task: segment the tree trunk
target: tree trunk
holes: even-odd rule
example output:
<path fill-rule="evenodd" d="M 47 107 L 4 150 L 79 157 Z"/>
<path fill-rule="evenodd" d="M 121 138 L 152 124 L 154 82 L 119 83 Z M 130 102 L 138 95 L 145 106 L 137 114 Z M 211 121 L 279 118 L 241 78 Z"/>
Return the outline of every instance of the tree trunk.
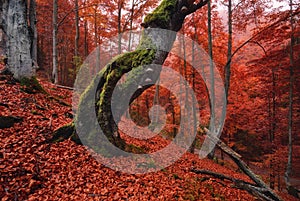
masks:
<path fill-rule="evenodd" d="M 36 66 L 37 64 L 37 30 L 36 25 L 37 21 L 36 14 L 36 1 L 34 0 L 30 0 L 29 13 L 30 28 L 31 46 L 31 53 L 32 59 L 34 62 Z"/>
<path fill-rule="evenodd" d="M 84 133 L 84 138 L 81 138 L 83 144 L 94 140 L 101 141 L 97 135 L 98 130 L 93 130 L 90 125 L 100 124 L 101 130 L 112 144 L 124 150 L 125 144 L 119 134 L 117 125 L 121 117 L 127 109 L 128 106 L 125 100 L 131 89 L 137 89 L 131 98 L 128 102 L 131 103 L 148 88 L 154 84 L 143 85 L 139 87 L 140 83 L 145 81 L 145 66 L 155 64 L 154 71 L 146 75 L 150 79 L 155 83 L 159 76 L 162 64 L 163 64 L 176 38 L 176 34 L 181 28 L 186 16 L 196 11 L 205 5 L 208 1 L 201 1 L 200 3 L 189 5 L 187 1 L 167 0 L 163 0 L 159 6 L 151 13 L 147 15 L 142 25 L 144 28 L 141 40 L 138 47 L 135 51 L 123 54 L 116 57 L 100 72 L 96 76 L 90 85 L 81 96 L 75 121 L 77 132 Z M 122 76 L 132 70 L 133 76 L 129 78 L 122 84 L 115 87 Z M 95 111 L 96 106 L 97 120 L 93 119 L 88 111 Z M 117 113 L 113 117 L 111 105 L 115 105 Z M 113 102 L 112 97 L 113 93 L 117 94 L 117 102 Z M 188 9 L 182 9 L 184 5 L 188 5 Z M 170 29 L 170 33 L 165 31 Z"/>
<path fill-rule="evenodd" d="M 88 29 L 87 22 L 85 19 L 84 26 L 84 53 L 85 59 L 88 55 L 88 51 L 89 53 L 88 48 Z"/>
<path fill-rule="evenodd" d="M 27 16 L 27 1 L 11 1 L 5 0 L 0 2 L 2 9 L 2 24 L 2 28 L 7 38 L 6 45 L 8 70 L 13 74 L 14 78 L 20 80 L 23 78 L 29 78 L 35 75 L 35 69 L 33 65 L 31 53 L 31 40 L 29 32 L 29 28 Z"/>
<path fill-rule="evenodd" d="M 118 19 L 117 17 L 118 21 L 118 54 L 121 54 L 121 42 L 122 34 L 121 36 L 122 32 L 121 27 L 122 14 L 122 10 L 124 3 L 124 1 L 123 0 L 119 0 L 118 3 Z"/>
<path fill-rule="evenodd" d="M 210 118 L 210 128 L 214 130 L 215 133 L 215 95 L 214 72 L 213 57 L 213 53 L 212 34 L 212 27 L 211 5 L 211 1 L 209 1 L 208 4 L 208 48 L 210 68 L 210 78 L 211 82 L 210 91 L 211 92 L 210 97 L 210 113 L 211 117 Z M 208 154 L 208 158 L 212 159 L 214 158 L 215 148 Z"/>
<path fill-rule="evenodd" d="M 58 27 L 57 29 L 58 24 L 57 23 L 58 13 L 58 9 L 57 0 L 53 0 L 53 37 L 53 42 L 52 46 L 53 50 L 52 57 L 53 55 L 53 63 L 52 76 L 52 80 L 56 85 L 58 82 L 58 70 L 57 53 L 57 33 Z"/>
<path fill-rule="evenodd" d="M 94 10 L 94 40 L 96 51 L 97 51 L 96 62 L 95 75 L 98 71 L 97 70 L 101 68 L 100 65 L 101 65 L 100 62 L 100 43 L 98 37 L 98 32 L 97 27 L 98 29 L 97 13 L 97 7 L 95 7 Z"/>
<path fill-rule="evenodd" d="M 193 13 L 192 20 L 192 21 L 194 25 L 194 37 L 192 43 L 192 66 L 195 66 L 195 41 L 198 41 L 197 36 L 197 28 L 195 22 L 194 15 Z M 195 152 L 197 136 L 198 132 L 197 131 L 197 122 L 195 121 L 193 121 L 193 131 L 196 132 L 196 137 L 189 150 L 192 154 L 193 153 Z M 193 107 L 192 109 L 193 119 L 197 119 L 196 106 L 196 100 L 195 96 L 192 97 Z M 195 86 L 195 73 L 196 73 L 194 68 L 192 68 L 192 88 L 194 92 L 196 90 Z"/>
<path fill-rule="evenodd" d="M 225 67 L 225 89 L 226 97 L 228 98 L 230 83 L 231 69 L 232 48 L 232 1 L 230 0 L 228 2 L 228 39 L 227 56 L 227 63 Z"/>
<path fill-rule="evenodd" d="M 79 29 L 79 15 L 78 4 L 78 0 L 75 0 L 75 27 L 76 31 L 75 38 L 75 59 L 78 59 L 76 58 L 79 54 L 78 53 L 79 46 L 78 48 L 80 34 Z"/>
<path fill-rule="evenodd" d="M 293 2 L 294 1 L 290 0 L 290 20 L 291 32 L 290 53 L 290 77 L 289 98 L 289 102 L 288 123 L 288 158 L 287 165 L 284 177 L 285 179 L 286 187 L 288 191 L 288 193 L 294 196 L 295 197 L 299 198 L 298 192 L 295 188 L 295 187 L 291 185 L 290 180 L 290 176 L 292 172 L 292 156 L 293 152 L 292 147 L 293 143 L 292 142 L 292 138 L 293 118 L 293 96 L 294 94 L 293 89 L 295 80 L 294 69 L 294 53 L 293 49 L 294 43 L 294 34 L 293 13 Z"/>

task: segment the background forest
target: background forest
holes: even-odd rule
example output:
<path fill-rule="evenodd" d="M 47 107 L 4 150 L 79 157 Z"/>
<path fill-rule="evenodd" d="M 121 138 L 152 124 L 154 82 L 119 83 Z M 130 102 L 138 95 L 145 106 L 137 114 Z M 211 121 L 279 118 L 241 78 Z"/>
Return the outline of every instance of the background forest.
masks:
<path fill-rule="evenodd" d="M 297 189 L 300 189 L 300 63 L 300 5 L 299 1 L 265 0 L 247 0 L 243 1 L 227 0 L 225 1 L 212 1 L 210 5 L 203 8 L 187 17 L 180 33 L 196 41 L 212 58 L 224 81 L 228 102 L 226 120 L 221 138 L 228 146 L 241 155 L 243 159 L 255 173 L 259 174 L 269 186 L 279 192 L 286 192 L 285 174 L 288 174 L 290 184 Z M 110 1 L 98 0 L 55 0 L 51 1 L 41 0 L 36 0 L 36 15 L 37 45 L 36 62 L 38 66 L 37 75 L 43 82 L 50 81 L 61 87 L 65 86 L 66 90 L 72 89 L 78 71 L 87 57 L 97 48 L 114 56 L 120 54 L 123 50 L 131 51 L 133 44 L 121 44 L 119 35 L 135 30 L 140 30 L 143 18 L 161 2 L 154 0 L 114 0 Z M 195 149 L 199 149 L 204 133 L 204 127 L 209 126 L 210 114 L 210 107 L 204 82 L 195 71 L 190 64 L 179 58 L 170 55 L 164 64 L 179 72 L 198 95 L 197 100 L 200 106 L 201 120 L 199 127 L 195 128 L 198 132 Z M 152 86 L 130 105 L 130 115 L 138 125 L 148 125 L 150 121 L 148 113 L 151 107 L 155 102 L 165 106 L 172 102 L 172 94 L 162 87 Z M 168 125 L 163 131 L 162 135 L 167 139 L 175 137 L 180 111 L 175 107 L 166 112 Z M 229 168 L 236 168 L 222 152 L 217 149 L 213 161 Z M 5 58 L 5 34 L 0 31 L 0 54 Z M 177 46 L 185 55 L 185 42 L 182 38 Z M 67 119 L 59 124 L 52 125 L 52 131 L 71 119 Z M 117 40 L 111 42 L 112 37 Z"/>
<path fill-rule="evenodd" d="M 253 163 L 262 170 L 269 170 L 271 164 L 274 178 L 269 178 L 274 180 L 285 172 L 288 152 L 288 125 L 290 70 L 290 56 L 291 36 L 295 37 L 293 43 L 295 65 L 294 72 L 294 80 L 293 129 L 293 172 L 295 177 L 300 168 L 300 136 L 299 129 L 300 125 L 299 112 L 299 87 L 296 87 L 299 82 L 299 53 L 300 49 L 299 4 L 295 2 L 293 6 L 294 22 L 292 31 L 289 19 L 290 9 L 288 1 L 279 3 L 275 1 L 243 1 L 231 3 L 232 14 L 231 19 L 232 33 L 228 33 L 228 2 L 212 2 L 212 19 L 213 59 L 219 70 L 224 75 L 228 58 L 228 35 L 231 34 L 232 40 L 232 51 L 231 68 L 230 88 L 228 98 L 228 109 L 223 138 L 235 150 L 242 155 L 245 160 Z M 140 29 L 143 16 L 157 5 L 158 1 L 131 0 L 133 1 L 82 1 L 76 2 L 58 1 L 57 24 L 57 50 L 58 84 L 72 86 L 81 62 L 97 47 L 113 36 L 129 30 Z M 38 57 L 38 63 L 44 75 L 50 79 L 53 65 L 52 50 L 52 38 L 53 26 L 51 21 L 53 14 L 53 3 L 48 1 L 37 1 Z M 207 7 L 194 14 L 187 19 L 181 32 L 194 39 L 208 51 L 208 44 Z M 192 71 L 189 67 L 184 68 L 183 61 L 179 62 L 172 60 L 167 63 L 185 75 L 192 85 Z M 146 111 L 144 101 L 153 93 L 145 94 L 141 97 L 140 110 Z M 204 90 L 202 80 L 195 80 L 193 87 L 197 90 Z M 169 97 L 162 90 L 160 97 Z M 209 108 L 203 108 L 204 113 L 209 114 Z M 116 48 L 108 50 L 118 54 Z M 275 183 L 282 183 L 280 176 Z M 76 21 L 76 10 L 78 10 L 78 21 Z"/>

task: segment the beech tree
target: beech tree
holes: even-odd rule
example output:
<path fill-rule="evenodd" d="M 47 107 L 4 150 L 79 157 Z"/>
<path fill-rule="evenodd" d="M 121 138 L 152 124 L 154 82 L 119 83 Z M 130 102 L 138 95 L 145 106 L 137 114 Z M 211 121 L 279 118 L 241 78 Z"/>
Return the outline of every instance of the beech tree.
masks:
<path fill-rule="evenodd" d="M 104 147 L 99 147 L 97 142 L 105 139 L 98 135 L 99 130 L 95 129 L 91 125 L 99 124 L 103 133 L 111 144 L 118 148 L 126 151 L 130 151 L 130 147 L 126 143 L 119 133 L 118 126 L 121 117 L 129 106 L 122 103 L 131 89 L 137 89 L 129 101 L 129 105 L 142 94 L 147 89 L 154 84 L 140 85 L 140 80 L 145 81 L 145 74 L 147 65 L 154 64 L 158 65 L 155 70 L 151 69 L 147 75 L 147 79 L 151 79 L 155 83 L 159 76 L 161 68 L 159 66 L 163 64 L 168 55 L 169 51 L 172 47 L 176 37 L 176 33 L 180 30 L 183 24 L 185 17 L 199 9 L 208 3 L 208 1 L 201 1 L 195 4 L 191 1 L 163 0 L 159 6 L 151 13 L 146 16 L 142 26 L 144 27 L 141 39 L 138 48 L 134 51 L 122 54 L 114 58 L 98 73 L 94 79 L 81 95 L 77 111 L 77 116 L 73 122 L 58 129 L 51 140 L 55 141 L 71 137 L 75 140 L 79 141 L 76 136 L 75 129 L 75 123 L 77 131 L 86 133 L 86 138 L 80 139 L 83 144 L 89 144 L 94 151 L 101 153 L 105 151 L 109 151 L 113 152 L 114 150 L 107 150 L 105 142 L 100 145 Z M 241 160 L 239 155 L 234 152 L 220 141 L 213 139 L 224 152 L 228 154 L 244 173 L 248 175 L 255 183 L 254 185 L 246 182 L 233 181 L 239 183 L 240 187 L 267 200 L 281 200 L 260 178 L 251 171 L 245 163 Z M 124 83 L 117 85 L 118 82 L 124 74 L 133 71 L 133 76 L 128 78 Z M 89 112 L 92 107 L 96 112 L 96 119 L 90 116 Z M 169 35 L 152 28 L 170 30 Z M 117 114 L 113 114 L 112 109 L 113 103 L 117 110 Z M 116 99 L 112 100 L 113 93 L 117 94 Z M 158 47 L 165 47 L 164 52 Z M 208 131 L 209 136 L 212 133 Z"/>
<path fill-rule="evenodd" d="M 33 1 L 30 2 L 30 17 L 27 16 L 28 2 L 26 1 L 14 1 L 4 0 L 0 2 L 0 27 L 3 31 L 6 36 L 6 46 L 7 66 L 7 70 L 12 73 L 15 79 L 20 80 L 23 78 L 30 78 L 35 75 L 35 66 L 32 57 L 36 55 L 35 48 L 31 48 L 36 44 L 35 40 L 36 38 L 35 23 L 35 11 L 34 13 L 35 2 Z M 30 27 L 30 22 L 32 23 Z"/>
<path fill-rule="evenodd" d="M 146 16 L 142 25 L 144 28 L 142 37 L 139 44 L 139 48 L 132 52 L 123 54 L 115 58 L 105 67 L 103 71 L 99 72 L 94 80 L 81 96 L 81 100 L 78 107 L 78 114 L 83 115 L 86 113 L 84 105 L 88 105 L 95 100 L 93 97 L 95 96 L 94 91 L 96 86 L 96 100 L 98 113 L 98 122 L 102 130 L 111 143 L 120 148 L 125 149 L 126 145 L 123 139 L 120 137 L 117 124 L 120 117 L 125 111 L 128 106 L 119 105 L 119 117 L 112 116 L 111 105 L 113 89 L 117 90 L 121 90 L 116 93 L 121 95 L 117 100 L 123 100 L 129 88 L 138 88 L 138 81 L 144 77 L 144 70 L 139 69 L 139 67 L 151 64 L 162 65 L 169 54 L 167 51 L 157 50 L 157 47 L 164 47 L 170 50 L 172 47 L 176 37 L 175 33 L 180 30 L 184 22 L 185 17 L 206 5 L 208 1 L 201 1 L 198 3 L 194 3 L 190 1 L 164 0 L 154 11 Z M 54 136 L 66 135 L 66 131 L 68 131 L 68 136 L 75 134 L 74 122 L 57 130 L 56 135 Z M 126 81 L 122 86 L 115 89 L 115 87 L 120 78 L 126 73 L 130 72 L 132 70 L 134 71 L 135 77 Z M 153 85 L 145 85 L 138 89 L 134 94 L 129 103 L 133 101 L 147 89 Z M 155 73 L 148 75 L 153 82 L 157 81 L 161 69 L 156 69 Z M 172 31 L 167 36 L 152 28 L 158 28 Z M 98 78 L 102 78 L 99 83 L 94 83 Z M 84 127 L 81 129 L 86 129 L 89 133 L 89 128 Z M 90 118 L 84 118 L 90 122 L 91 122 Z"/>

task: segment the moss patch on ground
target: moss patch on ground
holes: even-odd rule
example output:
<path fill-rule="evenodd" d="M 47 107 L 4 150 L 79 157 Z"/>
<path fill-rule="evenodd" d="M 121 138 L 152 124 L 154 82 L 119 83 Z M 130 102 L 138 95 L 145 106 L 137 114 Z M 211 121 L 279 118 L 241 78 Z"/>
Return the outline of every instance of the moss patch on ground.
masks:
<path fill-rule="evenodd" d="M 42 93 L 47 94 L 47 93 L 36 78 L 36 77 L 27 78 L 25 77 L 20 80 L 20 85 L 22 86 L 21 89 L 22 90 L 27 93 L 29 94 Z"/>

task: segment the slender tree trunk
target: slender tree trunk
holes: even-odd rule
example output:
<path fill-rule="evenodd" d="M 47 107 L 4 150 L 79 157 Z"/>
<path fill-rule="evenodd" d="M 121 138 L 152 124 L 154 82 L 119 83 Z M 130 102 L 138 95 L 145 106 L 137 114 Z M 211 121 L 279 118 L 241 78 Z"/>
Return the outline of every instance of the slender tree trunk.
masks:
<path fill-rule="evenodd" d="M 294 43 L 294 32 L 293 11 L 293 2 L 294 1 L 290 0 L 290 24 L 291 28 L 290 57 L 290 77 L 289 98 L 289 102 L 288 123 L 288 159 L 285 174 L 285 179 L 286 187 L 288 191 L 288 193 L 298 198 L 299 198 L 299 196 L 297 190 L 292 186 L 290 182 L 290 178 L 292 171 L 292 157 L 293 151 L 292 146 L 293 146 L 292 142 L 293 114 L 293 89 L 295 80 L 294 69 L 294 53 L 293 49 Z"/>
<path fill-rule="evenodd" d="M 58 84 L 58 70 L 57 53 L 57 29 L 58 7 L 57 0 L 53 0 L 53 37 L 52 35 L 53 39 L 52 49 L 53 53 L 52 53 L 53 58 L 53 62 L 52 77 L 52 81 L 56 84 Z"/>
<path fill-rule="evenodd" d="M 188 90 L 188 83 L 189 79 L 187 73 L 187 61 L 186 56 L 187 58 L 186 49 L 186 44 L 185 37 L 182 37 L 183 55 L 183 63 L 184 61 L 183 68 L 184 66 L 183 71 L 184 84 L 185 98 L 184 103 L 185 105 L 189 105 L 188 102 L 189 101 L 188 99 L 189 95 Z M 189 133 L 192 131 L 188 129 L 191 129 L 192 125 L 189 125 L 189 121 L 187 118 L 188 115 L 187 112 L 190 108 L 184 108 L 183 114 L 184 113 L 186 114 L 184 115 L 183 116 L 183 125 L 185 125 L 181 128 L 183 128 L 183 132 L 188 133 Z M 184 26 L 184 24 L 182 30 L 183 36 L 185 32 Z M 193 122 L 197 121 L 195 120 L 197 119 L 193 119 Z M 188 142 L 191 144 L 192 144 L 192 142 Z M 194 97 L 193 94 L 192 97 Z"/>
<path fill-rule="evenodd" d="M 100 68 L 100 46 L 98 31 L 98 26 L 97 11 L 97 7 L 95 7 L 94 10 L 94 42 L 96 50 L 96 66 L 94 70 L 93 68 L 94 73 L 96 74 Z"/>
<path fill-rule="evenodd" d="M 80 34 L 79 29 L 79 15 L 78 4 L 78 0 L 75 0 L 75 27 L 76 31 L 75 40 L 75 56 L 76 58 L 79 54 L 78 55 L 78 50 L 79 48 L 78 47 Z"/>
<path fill-rule="evenodd" d="M 84 55 L 85 59 L 87 57 L 89 53 L 88 48 L 88 30 L 89 32 L 88 28 L 88 24 L 86 19 L 84 19 Z M 84 7 L 86 7 L 86 0 L 84 2 Z"/>
<path fill-rule="evenodd" d="M 37 21 L 36 14 L 36 1 L 34 0 L 30 0 L 29 15 L 31 38 L 31 55 L 34 62 L 37 63 L 37 40 L 38 38 L 36 25 Z"/>
<path fill-rule="evenodd" d="M 225 67 L 225 93 L 228 101 L 229 90 L 230 86 L 231 66 L 232 50 L 232 0 L 229 0 L 228 3 L 228 38 L 227 55 L 227 63 Z"/>
<path fill-rule="evenodd" d="M 122 34 L 121 36 L 122 32 L 121 27 L 122 13 L 123 3 L 124 5 L 124 0 L 119 0 L 118 3 L 118 54 L 121 54 L 121 42 Z"/>
<path fill-rule="evenodd" d="M 88 51 L 89 53 L 88 48 L 88 30 L 87 21 L 85 21 L 84 24 L 84 53 L 85 59 L 88 55 Z"/>
<path fill-rule="evenodd" d="M 210 120 L 210 127 L 213 132 L 215 132 L 215 91 L 214 74 L 213 57 L 213 53 L 212 34 L 212 26 L 211 5 L 211 1 L 208 1 L 208 48 L 210 67 L 210 78 L 211 82 L 210 91 L 210 101 L 211 105 L 210 112 L 211 115 Z M 214 149 L 209 153 L 208 158 L 213 159 L 214 157 L 215 149 Z"/>
<path fill-rule="evenodd" d="M 130 31 L 129 36 L 128 51 L 131 51 L 131 43 L 133 24 L 133 18 L 135 6 L 135 0 L 132 0 L 132 5 L 130 13 L 130 25 L 129 29 Z"/>
<path fill-rule="evenodd" d="M 274 140 L 276 125 L 276 88 L 275 71 L 276 70 L 272 69 L 272 100 L 271 119 L 271 127 L 270 136 L 271 152 L 273 155 Z M 270 188 L 273 189 L 275 188 L 275 170 L 274 161 L 275 163 L 273 156 L 271 155 L 270 163 L 269 168 L 270 174 L 269 172 Z"/>
<path fill-rule="evenodd" d="M 196 90 L 195 79 L 195 68 L 193 67 L 195 64 L 195 41 L 198 42 L 197 33 L 197 28 L 195 23 L 194 14 L 193 14 L 192 18 L 194 26 L 194 37 L 192 43 L 192 88 L 194 92 Z M 195 105 L 196 101 L 197 101 L 195 96 L 192 96 L 192 100 L 193 104 L 192 112 L 194 121 L 193 122 L 193 132 L 196 132 L 196 137 L 189 150 L 192 153 L 196 152 L 195 151 L 197 136 L 197 123 L 196 118 L 197 120 L 196 103 Z"/>

